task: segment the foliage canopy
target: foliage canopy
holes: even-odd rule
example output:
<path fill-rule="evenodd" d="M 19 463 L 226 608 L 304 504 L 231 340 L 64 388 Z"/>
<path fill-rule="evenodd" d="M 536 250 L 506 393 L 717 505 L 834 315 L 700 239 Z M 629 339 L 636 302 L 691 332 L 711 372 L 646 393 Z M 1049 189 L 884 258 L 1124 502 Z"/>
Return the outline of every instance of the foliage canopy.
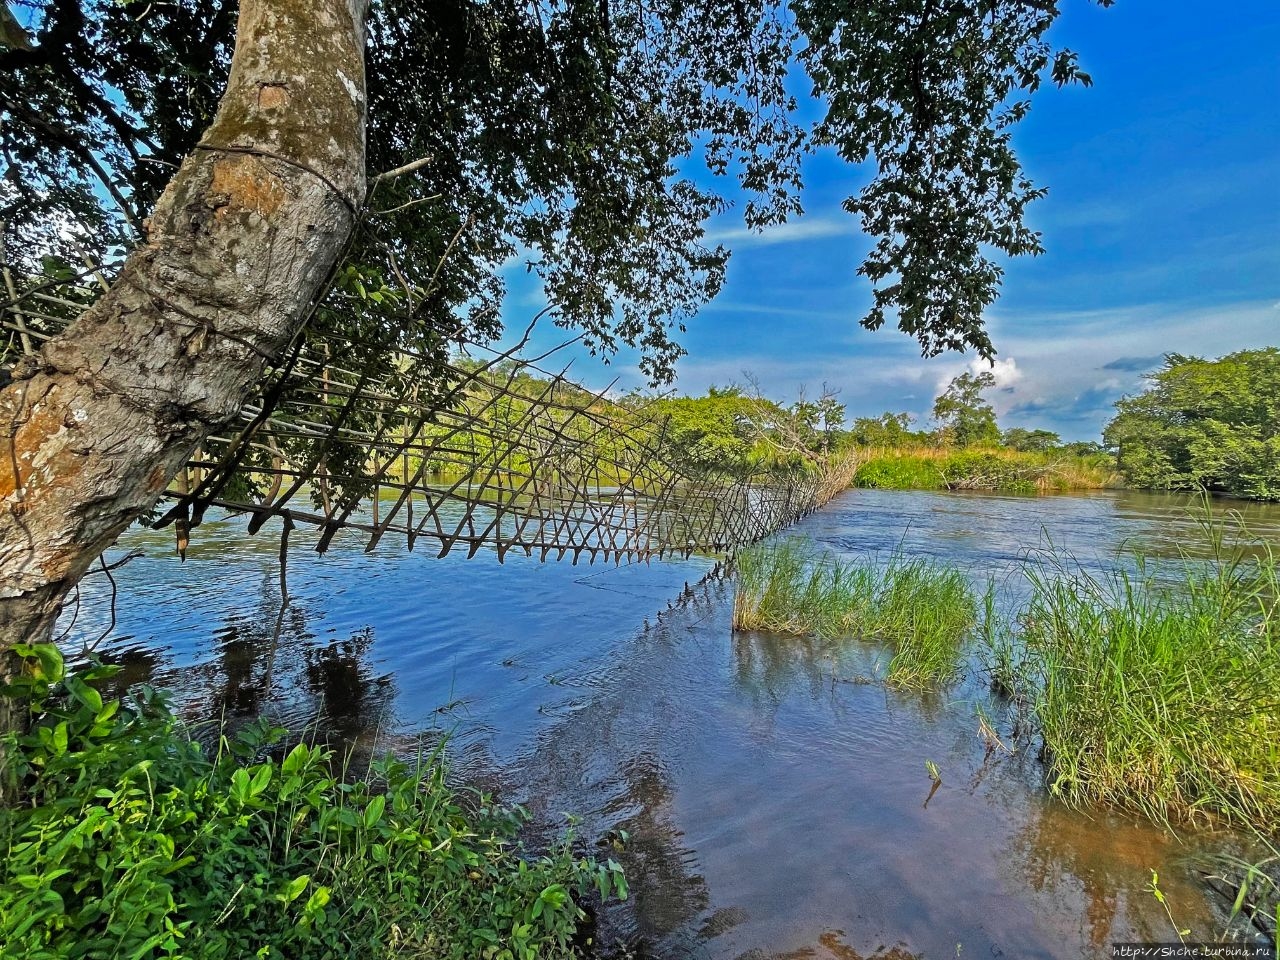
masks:
<path fill-rule="evenodd" d="M 968 347 L 992 355 L 981 312 L 997 296 L 1001 270 L 986 251 L 1012 256 L 1040 251 L 1039 236 L 1024 223 L 1025 206 L 1044 192 L 1029 181 L 1011 147 L 1010 133 L 1043 81 L 1089 83 L 1071 51 L 1053 49 L 1046 38 L 1058 4 L 1000 0 L 945 5 L 908 0 L 861 3 L 761 0 L 728 5 L 711 0 L 514 2 L 374 0 L 368 43 L 369 167 L 374 173 L 417 163 L 411 175 L 379 182 L 349 264 L 408 289 L 391 322 L 358 315 L 337 289 L 321 322 L 347 324 L 384 351 L 406 343 L 430 351 L 461 332 L 484 338 L 498 332 L 503 266 L 518 258 L 542 279 L 557 322 L 581 330 L 589 346 L 607 353 L 624 343 L 641 349 L 643 370 L 656 382 L 670 380 L 681 324 L 721 287 L 728 251 L 706 240 L 705 221 L 735 201 L 752 229 L 800 213 L 801 157 L 825 145 L 854 165 L 874 159 L 872 180 L 844 205 L 876 240 L 860 271 L 875 284 L 875 306 L 861 322 L 874 330 L 892 314 L 927 354 Z M 0 146 L 6 165 L 0 208 L 13 254 L 33 275 L 80 263 L 83 252 L 100 262 L 139 240 L 145 218 L 176 164 L 194 147 L 218 103 L 234 41 L 235 3 L 215 0 L 146 4 L 136 0 L 33 0 L 21 10 L 29 32 L 0 48 Z M 827 108 L 813 127 L 800 120 L 793 81 L 800 67 Z"/>
<path fill-rule="evenodd" d="M 1115 417 L 1104 430 L 1104 441 L 1117 451 L 1118 466 L 1128 484 L 1136 487 L 1171 490 L 1205 490 L 1261 500 L 1280 500 L 1280 348 L 1269 348 L 1236 352 L 1214 360 L 1167 354 L 1163 368 L 1149 375 L 1149 387 L 1140 394 L 1119 400 Z"/>
<path fill-rule="evenodd" d="M 999 442 L 1000 434 L 993 407 L 983 399 L 983 392 L 995 385 L 994 375 L 987 370 L 979 373 L 965 372 L 952 379 L 945 391 L 936 398 L 932 411 L 933 418 L 938 425 L 939 436 L 946 443 L 964 447 L 980 444 L 995 444 Z"/>

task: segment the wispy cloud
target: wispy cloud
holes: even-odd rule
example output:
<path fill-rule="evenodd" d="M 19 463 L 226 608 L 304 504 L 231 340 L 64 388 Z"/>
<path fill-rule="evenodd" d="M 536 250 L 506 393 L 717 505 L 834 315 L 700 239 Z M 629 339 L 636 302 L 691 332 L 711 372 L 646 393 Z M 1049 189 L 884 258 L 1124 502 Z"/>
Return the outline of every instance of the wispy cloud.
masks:
<path fill-rule="evenodd" d="M 804 217 L 758 231 L 743 227 L 709 230 L 705 240 L 712 244 L 722 244 L 732 249 L 802 242 L 819 238 L 839 236 L 853 237 L 859 235 L 856 222 L 851 217 L 843 220 L 832 217 Z"/>
<path fill-rule="evenodd" d="M 1280 343 L 1280 305 L 1270 301 L 1250 301 L 1206 307 L 1154 304 L 1112 309 L 992 316 L 992 334 L 1001 351 L 993 369 L 980 359 L 952 354 L 926 360 L 914 355 L 912 341 L 888 330 L 860 336 L 854 342 L 793 344 L 784 338 L 754 344 L 751 350 L 735 349 L 731 357 L 697 350 L 680 363 L 679 390 L 696 394 L 712 383 L 741 382 L 744 370 L 754 374 L 767 394 L 781 400 L 794 397 L 801 385 L 813 390 L 825 382 L 839 389 L 851 417 L 876 415 L 886 410 L 907 412 L 926 420 L 934 396 L 961 371 L 991 369 L 998 383 L 990 398 L 1004 426 L 1046 427 L 1073 439 L 1095 439 L 1121 396 L 1143 389 L 1142 374 L 1158 365 L 1165 350 L 1209 356 Z"/>

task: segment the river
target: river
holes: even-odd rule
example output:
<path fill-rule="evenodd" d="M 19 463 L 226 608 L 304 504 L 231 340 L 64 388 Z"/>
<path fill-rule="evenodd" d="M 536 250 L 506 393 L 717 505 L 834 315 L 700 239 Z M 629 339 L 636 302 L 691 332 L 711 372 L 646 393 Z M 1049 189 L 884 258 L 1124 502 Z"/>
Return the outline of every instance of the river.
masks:
<path fill-rule="evenodd" d="M 1154 869 L 1175 920 L 1199 939 L 1214 939 L 1224 918 L 1197 878 L 1201 853 L 1236 847 L 1232 836 L 1174 836 L 1117 813 L 1070 811 L 1047 795 L 1035 751 L 1009 737 L 1012 720 L 977 673 L 943 692 L 904 693 L 853 680 L 874 673 L 885 652 L 865 643 L 826 644 L 731 631 L 732 588 L 705 559 L 616 566 L 537 562 L 519 556 L 440 559 L 386 542 L 371 556 L 341 534 L 324 557 L 309 550 L 306 530 L 293 533 L 287 577 L 290 599 L 279 628 L 278 538 L 268 529 L 250 538 L 237 519 L 220 518 L 198 527 L 185 564 L 172 555 L 172 533 L 133 528 L 107 558 L 144 552 L 114 571 L 116 602 L 105 574 L 91 574 L 60 626 L 72 646 L 91 643 L 130 680 L 170 688 L 183 715 L 197 721 L 265 716 L 355 749 L 402 749 L 448 733 L 455 775 L 527 805 L 546 830 L 572 810 L 586 838 L 625 829 L 633 899 L 606 912 L 601 936 L 613 950 L 664 960 L 715 958 L 1105 957 L 1113 941 L 1177 939 L 1169 915 L 1148 888 Z M 1108 570 L 1136 548 L 1158 559 L 1203 549 L 1204 535 L 1181 498 L 1122 493 L 1038 498 L 851 490 L 789 531 L 845 556 L 927 555 L 962 567 L 981 586 L 992 578 L 1006 607 L 1026 591 L 1022 570 L 1047 548 L 1089 570 Z M 1280 508 L 1245 506 L 1253 531 L 1280 542 Z M 978 733 L 980 707 L 1015 750 L 988 752 Z M 925 761 L 937 764 L 943 784 L 933 795 Z"/>

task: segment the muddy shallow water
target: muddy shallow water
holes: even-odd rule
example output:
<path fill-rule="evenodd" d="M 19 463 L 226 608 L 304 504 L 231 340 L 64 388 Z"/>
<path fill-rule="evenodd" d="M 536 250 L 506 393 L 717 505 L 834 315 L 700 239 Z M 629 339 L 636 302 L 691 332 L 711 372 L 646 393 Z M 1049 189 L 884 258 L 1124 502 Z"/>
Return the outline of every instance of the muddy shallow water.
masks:
<path fill-rule="evenodd" d="M 604 940 L 656 958 L 1103 957 L 1114 940 L 1176 940 L 1171 921 L 1148 888 L 1154 869 L 1179 925 L 1211 940 L 1223 922 L 1195 875 L 1198 854 L 1234 843 L 1229 837 L 1175 837 L 1117 814 L 1071 811 L 1047 797 L 1033 747 L 1012 738 L 1012 719 L 975 674 L 943 693 L 907 694 L 860 681 L 877 673 L 886 655 L 868 643 L 826 644 L 731 631 L 732 583 L 712 577 L 706 560 L 621 567 L 544 565 L 518 557 L 439 560 L 386 545 L 372 557 L 340 539 L 324 558 L 310 553 L 298 531 L 289 566 L 290 606 L 273 645 L 279 602 L 275 540 L 227 520 L 199 528 L 186 564 L 176 562 L 167 534 L 131 530 L 120 547 L 147 551 L 117 571 L 116 627 L 98 649 L 134 679 L 149 679 L 174 690 L 184 714 L 194 719 L 267 715 L 342 742 L 403 746 L 424 731 L 449 731 L 459 777 L 496 783 L 548 825 L 573 810 L 587 838 L 624 828 L 632 837 L 623 859 L 635 895 L 605 915 Z M 1048 544 L 1090 570 L 1108 569 L 1125 548 L 1167 557 L 1203 542 L 1181 499 L 1130 495 L 1028 498 L 855 491 L 789 531 L 847 556 L 927 555 L 961 566 L 981 584 L 994 577 L 1003 603 L 1012 605 L 1025 590 L 1021 569 Z M 108 627 L 107 582 L 99 575 L 85 582 L 78 619 L 63 618 L 72 640 L 91 641 Z M 1247 518 L 1256 531 L 1280 540 L 1280 510 L 1250 507 Z M 987 751 L 977 731 L 981 707 L 1015 752 Z M 943 784 L 931 797 L 926 761 L 937 764 Z"/>

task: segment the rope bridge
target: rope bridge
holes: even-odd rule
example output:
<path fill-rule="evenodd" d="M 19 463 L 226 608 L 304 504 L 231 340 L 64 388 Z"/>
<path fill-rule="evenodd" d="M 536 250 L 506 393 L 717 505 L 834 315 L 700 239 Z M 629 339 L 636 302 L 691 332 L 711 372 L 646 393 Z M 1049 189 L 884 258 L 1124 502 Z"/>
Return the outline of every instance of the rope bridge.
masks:
<path fill-rule="evenodd" d="M 458 548 L 471 557 L 482 547 L 495 549 L 500 561 L 513 549 L 541 559 L 615 561 L 700 553 L 729 554 L 798 520 L 850 485 L 855 462 L 814 455 L 804 466 L 740 469 L 691 464 L 673 453 L 669 422 L 650 401 L 591 392 L 541 365 L 555 353 L 526 358 L 532 326 L 516 346 L 504 352 L 441 337 L 412 349 L 393 333 L 348 325 L 327 332 L 312 324 L 274 366 L 232 428 L 207 439 L 165 493 L 173 504 L 151 522 L 175 527 L 180 554 L 209 506 L 245 512 L 252 533 L 273 517 L 283 518 L 287 530 L 297 523 L 315 524 L 321 531 L 317 549 L 325 550 L 339 530 L 359 531 L 369 551 L 392 535 L 412 549 L 425 539 L 443 556 Z M 9 298 L 0 314 L 0 327 L 10 332 L 5 361 L 31 352 L 73 318 L 105 282 L 92 266 L 82 274 L 17 295 L 7 275 Z"/>

